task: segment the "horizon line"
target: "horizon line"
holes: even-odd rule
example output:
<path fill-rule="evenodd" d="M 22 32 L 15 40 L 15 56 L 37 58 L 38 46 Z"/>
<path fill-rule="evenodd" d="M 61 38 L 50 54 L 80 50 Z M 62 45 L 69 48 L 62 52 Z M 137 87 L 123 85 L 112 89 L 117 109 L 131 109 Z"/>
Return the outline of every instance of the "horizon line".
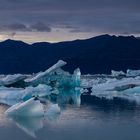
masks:
<path fill-rule="evenodd" d="M 12 40 L 11 38 L 5 39 L 0 41 L 0 43 L 10 40 L 13 41 L 17 41 L 18 43 L 18 41 L 31 45 L 37 43 L 48 43 L 52 44 L 64 42 L 70 42 L 80 40 L 82 41 L 83 39 L 83 41 L 86 40 L 98 37 L 105 36 L 107 36 L 114 37 L 112 36 L 117 37 L 130 37 L 139 38 L 139 36 L 136 36 L 132 34 L 128 35 L 122 35 L 108 34 L 101 34 L 99 35 L 87 38 L 82 38 L 84 39 L 77 38 L 72 40 L 58 41 L 54 42 L 56 41 L 53 42 L 49 41 L 42 41 L 32 42 L 32 43 L 21 40 L 15 39 L 13 38 Z"/>

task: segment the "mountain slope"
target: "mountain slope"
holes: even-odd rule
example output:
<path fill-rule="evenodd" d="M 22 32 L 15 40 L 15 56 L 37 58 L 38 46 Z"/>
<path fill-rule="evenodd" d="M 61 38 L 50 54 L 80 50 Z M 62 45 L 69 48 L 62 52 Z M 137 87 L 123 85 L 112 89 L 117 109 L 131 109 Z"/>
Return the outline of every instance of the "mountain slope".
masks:
<path fill-rule="evenodd" d="M 119 37 L 107 35 L 104 35 L 84 40 L 78 40 L 65 42 L 55 43 L 49 43 L 45 42 L 35 43 L 31 45 L 25 43 L 20 41 L 7 40 L 3 42 L 0 42 L 0 73 L 30 73 L 39 71 L 44 70 L 53 64 L 57 62 L 58 58 L 68 62 L 68 65 L 64 68 L 71 71 L 73 71 L 76 67 L 80 67 L 83 74 L 90 73 L 110 73 L 111 69 L 117 70 L 136 69 L 140 69 L 140 39 L 130 36 L 126 37 L 120 36 Z"/>

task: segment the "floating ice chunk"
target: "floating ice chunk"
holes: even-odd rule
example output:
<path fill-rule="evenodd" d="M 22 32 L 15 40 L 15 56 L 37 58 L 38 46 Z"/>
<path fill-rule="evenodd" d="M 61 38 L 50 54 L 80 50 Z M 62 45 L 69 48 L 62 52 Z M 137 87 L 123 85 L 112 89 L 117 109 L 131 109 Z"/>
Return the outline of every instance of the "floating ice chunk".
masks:
<path fill-rule="evenodd" d="M 80 75 L 81 77 L 80 69 L 77 69 L 75 70 L 73 75 L 72 75 L 69 73 L 62 70 L 61 67 L 65 65 L 67 63 L 61 60 L 60 59 L 57 63 L 50 68 L 44 72 L 41 72 L 37 74 L 31 78 L 25 79 L 25 83 L 26 81 L 28 85 L 33 85 L 35 86 L 39 84 L 46 84 L 56 88 L 61 87 L 69 88 L 73 87 L 80 86 Z"/>
<path fill-rule="evenodd" d="M 73 75 L 72 75 L 69 73 L 62 70 L 61 67 L 65 65 L 67 63 L 61 60 L 60 59 L 57 63 L 50 68 L 44 72 L 41 72 L 31 78 L 25 79 L 25 83 L 26 81 L 28 85 L 33 85 L 35 86 L 39 84 L 46 84 L 51 86 L 52 87 L 58 88 L 59 87 L 64 87 L 68 88 L 69 86 L 69 88 L 73 87 L 80 86 L 80 81 L 81 73 L 79 68 L 75 70 Z"/>
<path fill-rule="evenodd" d="M 23 90 L 24 92 L 24 90 L 20 88 L 14 88 L 0 87 L 0 103 L 7 104 L 8 105 L 12 105 L 21 101 L 21 98 L 24 94 Z"/>
<path fill-rule="evenodd" d="M 0 78 L 0 85 L 7 86 L 15 83 L 23 80 L 28 76 L 20 74 L 19 74 L 16 74 L 12 75 L 8 75 Z"/>
<path fill-rule="evenodd" d="M 122 71 L 116 71 L 112 70 L 111 73 L 112 76 L 116 77 L 121 76 L 125 76 L 126 74 Z"/>
<path fill-rule="evenodd" d="M 80 87 L 81 79 L 81 73 L 79 68 L 75 70 L 73 75 L 67 74 L 68 75 L 63 74 L 59 76 L 60 77 L 56 79 L 58 82 L 58 87 L 66 88 L 70 89 L 71 88 Z"/>
<path fill-rule="evenodd" d="M 89 88 L 94 86 L 98 84 L 104 83 L 108 80 L 106 78 L 94 77 L 91 75 L 87 76 L 82 76 L 81 81 L 81 87 L 85 88 Z"/>
<path fill-rule="evenodd" d="M 33 97 L 33 96 L 37 96 L 38 95 L 40 97 L 47 96 L 45 95 L 50 95 L 51 93 L 51 89 L 52 89 L 51 87 L 46 85 L 40 85 L 42 84 L 38 85 L 37 87 L 31 87 L 31 86 L 24 89 L 22 88 L 14 88 L 0 87 L 0 103 L 6 104 L 8 105 L 12 105 L 19 102 L 23 100 L 24 101 L 25 101 Z"/>
<path fill-rule="evenodd" d="M 96 93 L 93 94 L 92 92 L 92 96 L 93 95 L 100 98 L 113 99 L 115 97 L 127 100 L 131 102 L 132 101 L 133 102 L 137 102 L 135 103 L 140 104 L 140 87 L 134 87 L 136 88 L 128 89 L 126 90 L 121 92 L 115 91 L 104 91 L 96 94 Z"/>
<path fill-rule="evenodd" d="M 132 76 L 137 77 L 135 76 L 140 76 L 140 70 L 132 70 L 128 69 L 127 72 L 126 76 L 127 75 L 128 76 Z"/>
<path fill-rule="evenodd" d="M 126 99 L 130 101 L 137 102 L 135 103 L 140 104 L 140 76 L 135 77 L 125 77 L 117 78 L 119 77 L 114 78 L 108 75 L 104 76 L 96 75 L 89 75 L 91 76 L 86 76 L 82 77 L 81 83 L 82 87 L 86 88 L 91 87 L 92 87 L 91 95 L 101 98 L 112 99 L 118 97 L 116 98 L 121 98 L 126 100 Z"/>
<path fill-rule="evenodd" d="M 40 84 L 36 87 L 31 87 L 31 86 L 26 88 L 24 91 L 24 95 L 22 96 L 22 100 L 25 101 L 33 97 L 33 96 L 37 96 L 38 95 L 40 97 L 48 95 L 52 94 L 51 93 L 52 88 L 51 87 L 47 85 Z"/>
<path fill-rule="evenodd" d="M 82 88 L 80 90 L 81 94 L 86 93 L 88 93 L 88 89 Z"/>
<path fill-rule="evenodd" d="M 9 115 L 20 116 L 31 116 L 40 117 L 44 115 L 44 111 L 43 106 L 40 102 L 39 100 L 34 100 L 36 99 L 32 98 L 22 103 L 18 103 L 9 108 L 5 113 L 6 115 L 11 116 Z"/>
<path fill-rule="evenodd" d="M 50 105 L 46 111 L 46 115 L 50 115 L 48 116 L 58 114 L 60 113 L 60 106 L 59 108 L 58 104 L 54 104 Z"/>
<path fill-rule="evenodd" d="M 51 67 L 44 72 L 42 72 L 36 75 L 36 76 L 29 79 L 25 79 L 25 82 L 34 82 L 44 77 L 49 75 L 51 73 L 55 71 L 59 68 L 60 68 L 65 65 L 67 64 L 67 63 L 61 60 L 59 60 L 56 64 Z"/>
<path fill-rule="evenodd" d="M 115 97 L 120 97 L 121 99 L 121 94 L 117 94 L 119 93 L 116 91 L 103 91 L 101 92 L 95 93 L 91 93 L 91 95 L 101 98 L 112 99 Z"/>
<path fill-rule="evenodd" d="M 124 87 L 128 86 L 129 89 L 129 85 L 139 86 L 140 84 L 140 79 L 138 78 L 124 78 L 122 79 L 108 79 L 105 83 L 97 84 L 98 85 L 93 85 L 92 90 L 93 93 L 99 93 L 105 91 L 110 91 L 117 90 L 118 87 L 121 87 L 119 88 L 126 86 Z"/>

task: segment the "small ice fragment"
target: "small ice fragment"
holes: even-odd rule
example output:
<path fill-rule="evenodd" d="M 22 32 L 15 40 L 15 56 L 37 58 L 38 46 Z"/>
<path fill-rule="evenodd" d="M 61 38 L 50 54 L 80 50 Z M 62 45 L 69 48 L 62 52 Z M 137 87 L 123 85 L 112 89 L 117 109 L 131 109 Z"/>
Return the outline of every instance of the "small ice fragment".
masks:
<path fill-rule="evenodd" d="M 126 74 L 122 71 L 118 71 L 112 70 L 111 73 L 112 76 L 116 77 L 121 76 L 125 76 Z"/>
<path fill-rule="evenodd" d="M 25 79 L 27 76 L 25 75 L 19 74 L 15 74 L 13 75 L 7 75 L 3 77 L 1 77 L 0 81 L 0 85 L 5 86 L 7 86 L 18 82 Z"/>
<path fill-rule="evenodd" d="M 60 112 L 60 106 L 59 108 L 58 104 L 54 104 L 50 105 L 46 111 L 46 115 L 53 115 L 61 113 Z"/>
<path fill-rule="evenodd" d="M 134 76 L 132 77 L 140 76 L 140 70 L 132 70 L 128 69 L 127 72 L 127 74 L 125 75 L 130 76 Z"/>

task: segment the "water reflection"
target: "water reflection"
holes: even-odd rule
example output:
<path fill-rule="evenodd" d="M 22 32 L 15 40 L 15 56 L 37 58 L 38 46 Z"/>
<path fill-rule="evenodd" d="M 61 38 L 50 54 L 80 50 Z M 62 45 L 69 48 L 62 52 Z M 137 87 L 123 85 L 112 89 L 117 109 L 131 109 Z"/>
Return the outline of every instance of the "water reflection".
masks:
<path fill-rule="evenodd" d="M 9 120 L 15 123 L 18 127 L 19 128 L 23 130 L 24 132 L 30 136 L 35 138 L 36 136 L 36 134 L 35 133 L 41 129 L 44 125 L 43 121 L 47 120 L 48 121 L 56 121 L 58 118 L 60 114 L 59 107 L 62 108 L 68 104 L 71 104 L 75 106 L 80 107 L 81 101 L 80 94 L 81 96 L 80 89 L 71 89 L 63 90 L 65 89 L 60 89 L 58 95 L 55 95 L 56 97 L 55 103 L 59 103 L 58 104 L 54 104 L 50 103 L 52 100 L 47 104 L 44 104 L 44 116 L 42 117 L 25 117 L 13 115 L 7 116 Z M 46 103 L 47 103 L 49 99 L 47 97 L 46 99 Z"/>
<path fill-rule="evenodd" d="M 78 139 L 85 140 L 85 139 L 90 140 L 100 140 L 104 139 L 113 140 L 111 139 L 118 140 L 120 134 L 121 136 L 120 140 L 127 139 L 129 140 L 129 137 L 135 136 L 139 132 L 136 130 L 140 129 L 140 107 L 134 102 L 129 102 L 128 100 L 124 100 L 117 98 L 112 99 L 114 100 L 108 100 L 104 98 L 98 98 L 94 96 L 88 95 L 81 95 L 80 90 L 78 89 L 67 89 L 63 90 L 61 89 L 58 94 L 46 98 L 46 103 L 49 99 L 49 101 L 54 103 L 58 103 L 58 105 L 61 109 L 61 113 L 53 113 L 51 110 L 51 113 L 46 113 L 43 117 L 37 118 L 31 117 L 33 118 L 27 117 L 14 117 L 8 118 L 10 123 L 12 121 L 18 128 L 24 132 L 24 134 L 16 134 L 16 140 L 20 139 L 21 135 L 25 136 L 20 140 L 32 140 L 35 138 L 38 140 L 47 140 L 45 139 L 54 140 L 63 140 L 68 139 L 68 140 L 72 139 L 74 140 Z M 139 140 L 140 136 L 134 139 Z M 27 135 L 31 138 L 27 138 L 26 136 Z M 46 105 L 46 111 L 48 108 Z M 130 131 L 131 129 L 131 133 L 127 133 Z M 4 139 L 7 140 L 9 139 Z"/>
<path fill-rule="evenodd" d="M 67 89 L 63 90 L 65 89 L 60 89 L 59 92 L 59 94 L 57 98 L 57 103 L 58 103 L 60 107 L 65 106 L 67 104 L 72 104 L 78 107 L 80 107 L 81 101 L 81 96 L 80 89 L 76 88 L 78 89 Z"/>
<path fill-rule="evenodd" d="M 35 132 L 36 132 L 42 128 L 43 128 L 43 118 L 41 117 L 22 117 L 14 116 L 9 118 L 11 122 L 12 120 L 18 127 L 18 128 L 22 129 L 25 133 L 35 138 L 36 137 Z"/>
<path fill-rule="evenodd" d="M 134 101 L 130 101 L 126 99 L 118 98 L 116 97 L 112 99 L 100 98 L 95 96 L 89 95 L 81 95 L 81 103 L 82 105 L 86 105 L 94 107 L 101 108 L 104 110 L 110 111 L 114 111 L 118 110 L 122 111 L 127 110 L 125 111 L 130 110 L 135 110 L 139 108 L 139 105 Z"/>

